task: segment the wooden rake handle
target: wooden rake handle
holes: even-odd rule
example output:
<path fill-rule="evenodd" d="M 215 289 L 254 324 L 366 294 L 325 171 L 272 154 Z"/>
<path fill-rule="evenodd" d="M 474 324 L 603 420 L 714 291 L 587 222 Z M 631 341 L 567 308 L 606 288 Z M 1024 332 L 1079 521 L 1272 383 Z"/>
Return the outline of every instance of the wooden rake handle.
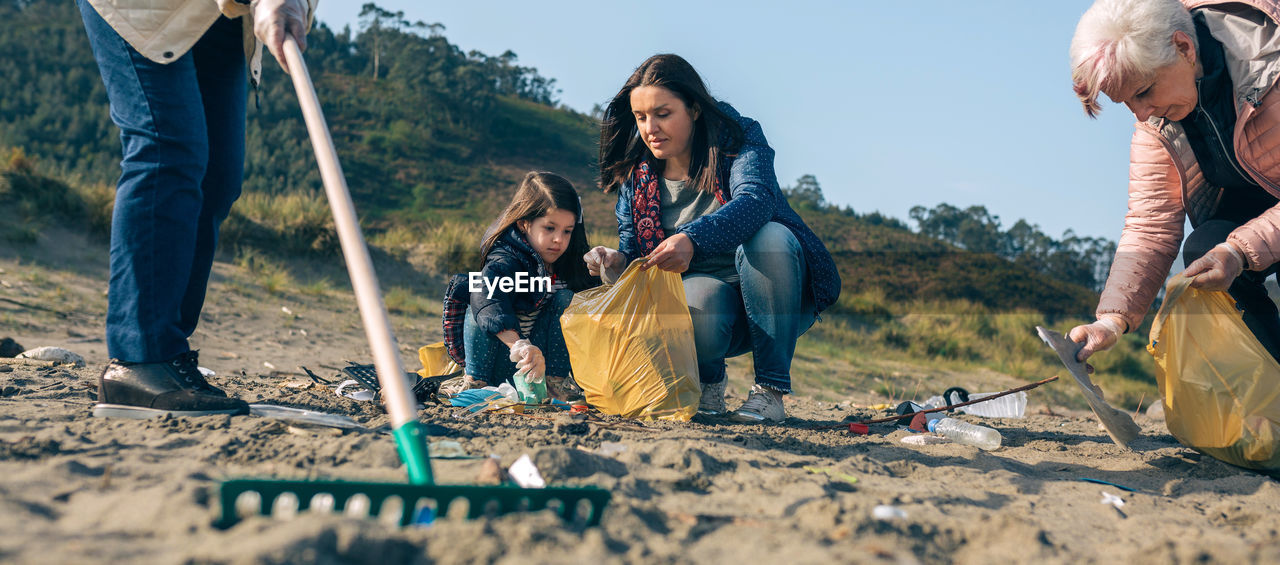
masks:
<path fill-rule="evenodd" d="M 417 406 L 399 357 L 398 348 L 369 253 L 364 240 L 346 181 L 311 79 L 299 48 L 292 36 L 285 36 L 284 53 L 318 163 L 327 198 L 333 212 L 340 243 L 372 354 L 381 389 L 392 427 L 397 428 L 408 422 L 417 420 Z"/>

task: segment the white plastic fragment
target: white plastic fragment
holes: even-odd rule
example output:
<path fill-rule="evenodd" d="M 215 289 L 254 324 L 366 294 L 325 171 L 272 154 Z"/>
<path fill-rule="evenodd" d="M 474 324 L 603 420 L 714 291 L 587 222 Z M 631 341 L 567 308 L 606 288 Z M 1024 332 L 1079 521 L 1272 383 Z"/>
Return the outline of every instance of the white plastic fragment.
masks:
<path fill-rule="evenodd" d="M 1118 496 L 1112 494 L 1102 490 L 1102 498 L 1100 502 L 1104 504 L 1112 504 L 1115 508 L 1120 509 L 1125 505 L 1125 501 Z"/>
<path fill-rule="evenodd" d="M 945 437 L 931 434 L 911 434 L 900 439 L 901 443 L 920 446 L 927 445 L 932 445 L 949 443 L 951 440 Z"/>
<path fill-rule="evenodd" d="M 907 513 L 903 510 L 894 506 L 886 505 L 877 505 L 872 512 L 872 517 L 878 520 L 886 521 L 895 520 L 904 520 L 908 517 Z"/>
<path fill-rule="evenodd" d="M 201 366 L 197 368 L 203 377 L 208 378 L 216 376 L 216 373 L 212 370 L 205 367 Z"/>
<path fill-rule="evenodd" d="M 544 488 L 546 484 L 539 471 L 531 459 L 528 454 L 524 454 L 508 468 L 508 473 L 512 480 L 518 485 L 523 488 Z"/>
<path fill-rule="evenodd" d="M 82 356 L 63 348 L 47 346 L 31 349 L 19 354 L 17 357 L 43 361 L 71 364 L 76 367 L 85 367 L 85 362 Z"/>
<path fill-rule="evenodd" d="M 613 456 L 626 452 L 628 450 L 628 446 L 621 443 L 605 441 L 606 442 L 602 442 L 598 450 L 599 454 L 606 457 Z"/>
<path fill-rule="evenodd" d="M 358 382 L 353 379 L 349 379 L 340 383 L 336 389 L 336 395 L 340 397 L 344 397 L 359 401 L 371 401 L 375 398 L 373 392 L 365 389 L 346 391 L 344 390 L 353 385 L 360 386 Z"/>

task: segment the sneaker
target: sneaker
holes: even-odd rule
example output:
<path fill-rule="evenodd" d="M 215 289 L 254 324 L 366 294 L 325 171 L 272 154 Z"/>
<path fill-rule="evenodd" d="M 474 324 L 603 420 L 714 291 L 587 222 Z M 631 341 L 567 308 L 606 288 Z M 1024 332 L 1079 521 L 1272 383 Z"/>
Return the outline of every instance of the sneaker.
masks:
<path fill-rule="evenodd" d="M 93 411 L 94 417 L 117 417 L 142 419 L 165 415 L 182 416 L 198 416 L 218 414 L 244 415 L 249 413 L 249 405 L 242 400 L 228 397 L 225 392 L 209 384 L 197 368 L 197 352 L 190 351 L 165 362 L 153 363 L 129 363 L 112 359 L 99 377 L 98 402 Z"/>
<path fill-rule="evenodd" d="M 546 385 L 548 394 L 553 398 L 570 403 L 584 400 L 583 390 L 577 385 L 575 380 L 571 377 L 566 377 L 546 376 Z"/>
<path fill-rule="evenodd" d="M 722 415 L 727 411 L 725 401 L 725 395 L 727 383 L 727 379 L 723 379 L 716 383 L 701 383 L 701 395 L 698 408 L 698 413 L 707 416 L 718 416 Z"/>
<path fill-rule="evenodd" d="M 751 388 L 748 398 L 739 409 L 731 415 L 731 419 L 736 422 L 751 423 L 770 421 L 771 422 L 780 422 L 786 418 L 783 402 L 783 393 L 755 384 Z"/>

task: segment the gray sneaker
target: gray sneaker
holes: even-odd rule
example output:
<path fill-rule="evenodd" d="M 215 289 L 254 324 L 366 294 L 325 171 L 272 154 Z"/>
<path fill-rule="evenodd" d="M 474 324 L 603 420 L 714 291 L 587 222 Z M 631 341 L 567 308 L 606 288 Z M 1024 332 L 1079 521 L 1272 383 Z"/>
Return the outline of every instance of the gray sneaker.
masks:
<path fill-rule="evenodd" d="M 701 383 L 701 395 L 697 413 L 708 416 L 718 416 L 722 415 L 727 411 L 724 398 L 726 390 L 727 379 L 723 379 L 719 382 L 715 383 Z"/>
<path fill-rule="evenodd" d="M 766 422 L 780 422 L 786 418 L 783 401 L 783 394 L 755 383 L 751 388 L 748 398 L 739 409 L 732 414 L 730 418 L 736 422 L 751 423 Z"/>

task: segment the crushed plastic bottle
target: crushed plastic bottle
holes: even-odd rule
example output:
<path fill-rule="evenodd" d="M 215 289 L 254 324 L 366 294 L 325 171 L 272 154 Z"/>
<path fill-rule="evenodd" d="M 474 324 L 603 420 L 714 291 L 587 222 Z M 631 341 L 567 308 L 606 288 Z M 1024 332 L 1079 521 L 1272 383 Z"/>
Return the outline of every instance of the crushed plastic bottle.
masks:
<path fill-rule="evenodd" d="M 998 418 L 1024 418 L 1027 402 L 1027 394 L 1021 391 L 1006 396 L 964 407 L 957 410 L 976 416 Z M 976 400 L 998 393 L 974 393 L 970 396 L 970 400 Z"/>
<path fill-rule="evenodd" d="M 979 426 L 948 417 L 941 417 L 934 419 L 929 419 L 927 424 L 929 431 L 939 434 L 958 443 L 974 446 L 987 451 L 998 449 L 1002 442 L 1002 435 L 996 430 L 983 426 Z"/>
<path fill-rule="evenodd" d="M 549 396 L 546 385 L 545 378 L 541 378 L 536 382 L 532 383 L 527 380 L 523 372 L 517 372 L 512 378 L 517 392 L 522 402 L 532 404 L 542 404 Z"/>
<path fill-rule="evenodd" d="M 1024 390 L 1013 394 L 963 407 L 957 408 L 956 411 L 981 417 L 996 418 L 1024 418 L 1027 404 L 1027 395 Z M 995 392 L 977 393 L 969 393 L 960 387 L 952 387 L 945 392 L 946 398 L 939 396 L 933 396 L 927 400 L 926 404 L 933 408 L 975 400 L 999 394 Z"/>

